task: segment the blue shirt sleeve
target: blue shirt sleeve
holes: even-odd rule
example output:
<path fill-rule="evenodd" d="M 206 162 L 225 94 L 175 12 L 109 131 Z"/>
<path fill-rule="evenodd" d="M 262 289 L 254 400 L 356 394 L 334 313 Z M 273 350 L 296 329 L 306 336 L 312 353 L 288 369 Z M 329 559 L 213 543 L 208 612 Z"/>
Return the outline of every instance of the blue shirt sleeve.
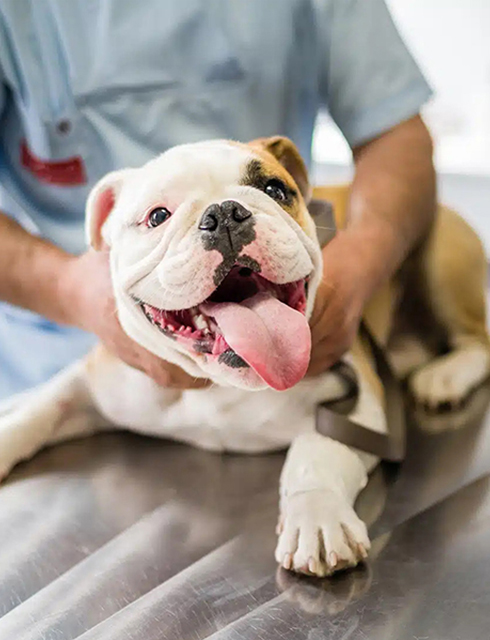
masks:
<path fill-rule="evenodd" d="M 384 0 L 317 0 L 317 5 L 320 9 L 320 28 L 324 29 L 320 36 L 322 41 L 321 83 L 321 99 L 352 148 L 369 140 L 399 123 L 417 114 L 432 92 L 396 28 Z"/>
<path fill-rule="evenodd" d="M 6 85 L 3 70 L 0 63 L 0 119 L 3 114 L 4 110 L 6 95 Z"/>

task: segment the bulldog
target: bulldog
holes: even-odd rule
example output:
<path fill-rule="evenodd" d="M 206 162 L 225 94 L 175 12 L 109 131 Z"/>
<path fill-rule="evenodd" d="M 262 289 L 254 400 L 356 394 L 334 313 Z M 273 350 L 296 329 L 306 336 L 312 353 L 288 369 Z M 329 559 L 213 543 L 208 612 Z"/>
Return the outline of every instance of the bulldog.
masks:
<path fill-rule="evenodd" d="M 216 452 L 265 452 L 289 447 L 280 483 L 280 510 L 276 559 L 283 568 L 324 577 L 366 559 L 370 546 L 366 527 L 354 510 L 354 502 L 380 459 L 315 432 L 316 405 L 345 397 L 346 382 L 335 367 L 314 378 L 305 378 L 311 349 L 309 321 L 322 275 L 322 253 L 315 226 L 307 207 L 312 191 L 303 161 L 292 142 L 280 136 L 244 144 L 220 140 L 177 146 L 141 167 L 111 172 L 95 186 L 87 202 L 87 234 L 93 248 L 109 247 L 111 275 L 119 320 L 127 335 L 154 354 L 181 367 L 192 376 L 208 378 L 214 383 L 210 388 L 184 391 L 159 388 L 150 378 L 115 358 L 101 346 L 42 386 L 9 401 L 0 411 L 0 477 L 49 443 L 118 427 L 145 434 L 168 437 Z M 393 353 L 400 371 L 413 371 L 410 386 L 417 401 L 434 406 L 460 403 L 490 372 L 490 345 L 485 316 L 486 259 L 477 236 L 456 213 L 440 206 L 436 222 L 419 250 L 407 261 L 396 278 L 382 289 L 365 309 L 365 321 L 380 343 Z M 346 358 L 358 378 L 358 396 L 350 419 L 373 431 L 386 432 L 383 390 L 368 346 L 359 335 Z M 316 194 L 333 202 L 337 226 L 344 226 L 349 186 L 317 190 Z M 435 351 L 416 340 L 422 326 L 419 310 L 424 307 L 440 340 Z"/>

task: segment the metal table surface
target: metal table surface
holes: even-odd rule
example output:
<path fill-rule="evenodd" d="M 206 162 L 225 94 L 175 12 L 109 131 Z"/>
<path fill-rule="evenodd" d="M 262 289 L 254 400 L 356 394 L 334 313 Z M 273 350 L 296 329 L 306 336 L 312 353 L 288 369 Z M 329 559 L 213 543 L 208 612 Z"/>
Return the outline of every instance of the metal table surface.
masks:
<path fill-rule="evenodd" d="M 359 499 L 359 508 L 369 523 L 374 549 L 366 566 L 324 581 L 298 577 L 277 568 L 273 558 L 278 484 L 283 454 L 256 456 L 217 455 L 169 442 L 122 433 L 102 435 L 49 448 L 18 468 L 0 488 L 0 640 L 99 640 L 298 639 L 455 640 L 488 640 L 490 619 L 490 419 L 487 410 L 490 399 L 490 384 L 477 390 L 464 410 L 445 416 L 416 416 L 411 420 L 408 458 L 401 467 L 380 467 Z"/>

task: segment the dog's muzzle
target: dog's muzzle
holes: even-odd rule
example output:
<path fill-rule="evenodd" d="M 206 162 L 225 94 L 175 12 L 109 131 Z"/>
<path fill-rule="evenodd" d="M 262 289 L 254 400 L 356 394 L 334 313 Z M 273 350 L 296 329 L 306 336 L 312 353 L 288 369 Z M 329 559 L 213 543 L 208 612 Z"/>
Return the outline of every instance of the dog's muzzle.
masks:
<path fill-rule="evenodd" d="M 168 337 L 176 341 L 190 351 L 229 367 L 236 368 L 250 367 L 271 387 L 280 390 L 293 386 L 304 376 L 308 363 L 311 344 L 310 330 L 305 316 L 307 279 L 280 285 L 268 281 L 250 268 L 235 265 L 211 295 L 200 304 L 194 307 L 177 311 L 167 311 L 139 302 L 147 319 Z"/>

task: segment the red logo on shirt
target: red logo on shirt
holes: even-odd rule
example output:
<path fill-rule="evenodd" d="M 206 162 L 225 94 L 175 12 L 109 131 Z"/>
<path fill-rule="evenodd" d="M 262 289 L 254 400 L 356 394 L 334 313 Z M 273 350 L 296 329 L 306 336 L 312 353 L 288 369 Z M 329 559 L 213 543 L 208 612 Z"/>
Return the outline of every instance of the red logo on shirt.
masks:
<path fill-rule="evenodd" d="M 29 149 L 25 140 L 21 144 L 21 160 L 22 166 L 28 170 L 40 181 L 59 186 L 76 186 L 86 184 L 87 180 L 82 158 L 79 156 L 74 156 L 62 161 L 51 161 L 43 160 L 35 156 Z"/>

